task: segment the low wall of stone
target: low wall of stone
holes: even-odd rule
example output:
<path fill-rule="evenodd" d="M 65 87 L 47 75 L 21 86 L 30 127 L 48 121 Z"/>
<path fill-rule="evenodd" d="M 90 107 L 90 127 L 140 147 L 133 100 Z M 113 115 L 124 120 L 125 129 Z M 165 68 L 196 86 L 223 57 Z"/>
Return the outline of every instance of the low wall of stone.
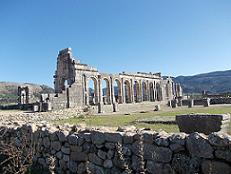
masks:
<path fill-rule="evenodd" d="M 229 97 L 225 98 L 211 98 L 210 103 L 211 105 L 216 104 L 231 104 L 231 98 L 227 98 Z"/>
<path fill-rule="evenodd" d="M 17 128 L 0 127 L 0 141 L 8 144 L 12 143 L 20 149 L 22 142 L 30 143 L 29 147 L 34 148 L 33 161 L 34 164 L 44 169 L 49 167 L 52 163 L 52 169 L 57 173 L 76 173 L 80 174 L 87 173 L 98 174 L 143 173 L 152 174 L 156 173 L 160 174 L 191 173 L 198 173 L 231 174 L 231 136 L 224 134 L 215 133 L 205 136 L 204 134 L 194 133 L 188 135 L 183 133 L 175 134 L 168 134 L 164 132 L 158 133 L 152 131 L 136 130 L 134 128 L 122 129 L 121 128 L 117 131 L 101 130 L 82 128 L 75 126 L 58 127 L 50 126 L 23 125 Z M 23 153 L 25 156 L 29 150 Z M 28 141 L 22 141 L 25 139 Z"/>
<path fill-rule="evenodd" d="M 204 99 L 196 99 L 192 101 L 194 102 L 194 105 L 204 105 L 205 101 Z"/>
<path fill-rule="evenodd" d="M 231 98 L 229 97 L 224 98 L 226 97 L 222 98 L 210 98 L 209 103 L 210 105 L 225 104 L 231 104 Z M 193 102 L 194 105 L 197 106 L 202 105 L 202 106 L 206 104 L 207 100 L 208 99 L 194 99 Z M 188 106 L 190 102 L 190 100 L 188 99 L 184 100 L 182 100 L 182 106 Z"/>

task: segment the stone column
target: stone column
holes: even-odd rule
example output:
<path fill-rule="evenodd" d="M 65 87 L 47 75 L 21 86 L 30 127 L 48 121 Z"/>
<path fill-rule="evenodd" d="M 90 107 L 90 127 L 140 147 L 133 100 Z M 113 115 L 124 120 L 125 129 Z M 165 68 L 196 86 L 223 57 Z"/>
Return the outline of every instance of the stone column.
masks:
<path fill-rule="evenodd" d="M 103 102 L 103 94 L 102 85 L 101 81 L 102 83 L 101 77 L 99 74 L 98 79 L 98 96 L 99 96 L 98 100 L 99 102 Z"/>
<path fill-rule="evenodd" d="M 189 99 L 189 103 L 188 107 L 191 108 L 194 106 L 194 100 L 193 99 Z"/>
<path fill-rule="evenodd" d="M 146 86 L 147 86 L 146 91 L 146 95 L 147 101 L 150 101 L 150 97 L 151 99 L 150 94 L 150 90 L 149 81 L 145 82 L 147 83 Z"/>
<path fill-rule="evenodd" d="M 100 99 L 99 94 L 99 89 L 98 80 L 97 78 L 95 82 L 94 80 L 94 96 L 95 102 L 93 103 L 98 104 L 99 102 L 99 97 Z"/>
<path fill-rule="evenodd" d="M 85 87 L 84 95 L 85 99 L 85 105 L 89 105 L 89 79 L 85 76 L 84 75 L 84 79 L 85 85 L 84 83 Z"/>
<path fill-rule="evenodd" d="M 210 105 L 210 98 L 206 98 L 208 99 L 204 99 L 204 107 L 209 107 Z"/>
<path fill-rule="evenodd" d="M 153 82 L 150 82 L 149 85 L 149 94 L 148 92 L 149 97 L 149 101 L 154 101 L 154 98 L 153 93 L 154 89 Z"/>
<path fill-rule="evenodd" d="M 111 103 L 113 104 L 115 101 L 115 95 L 113 82 L 114 82 L 112 77 L 110 77 L 111 85 L 110 84 L 111 94 Z M 119 90 L 119 89 L 118 88 L 118 90 Z"/>
<path fill-rule="evenodd" d="M 102 113 L 103 111 L 103 95 L 102 97 L 103 93 L 102 88 L 101 77 L 102 76 L 98 75 L 98 92 L 99 90 L 98 94 L 99 98 L 98 99 L 99 103 L 98 101 L 98 113 Z"/>
<path fill-rule="evenodd" d="M 142 80 L 140 80 L 140 102 L 143 102 L 143 87 Z"/>
<path fill-rule="evenodd" d="M 125 79 L 121 78 L 121 85 L 120 83 L 121 87 L 121 103 L 125 103 L 125 99 L 124 90 L 123 85 L 124 87 L 123 82 L 124 84 L 124 80 Z"/>
<path fill-rule="evenodd" d="M 153 85 L 153 101 L 156 101 L 156 84 L 154 80 Z"/>
<path fill-rule="evenodd" d="M 108 81 L 108 85 L 107 89 L 108 87 L 107 96 L 107 102 L 108 104 L 112 104 L 112 88 L 111 77 Z"/>
<path fill-rule="evenodd" d="M 131 103 L 134 103 L 135 102 L 134 89 L 134 80 L 132 79 L 130 80 L 131 86 L 130 84 L 131 88 L 130 92 L 131 91 L 130 93 L 132 94 L 130 94 L 131 96 Z"/>

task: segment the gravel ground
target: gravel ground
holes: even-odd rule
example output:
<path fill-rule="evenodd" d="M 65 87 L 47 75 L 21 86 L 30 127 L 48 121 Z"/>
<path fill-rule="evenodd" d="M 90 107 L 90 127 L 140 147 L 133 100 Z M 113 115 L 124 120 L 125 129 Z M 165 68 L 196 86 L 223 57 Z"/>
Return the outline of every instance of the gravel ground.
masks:
<path fill-rule="evenodd" d="M 67 109 L 65 110 L 56 111 L 50 112 L 35 112 L 37 113 L 27 111 L 15 110 L 0 110 L 0 126 L 3 125 L 19 124 L 30 123 L 43 123 L 50 122 L 56 120 L 65 119 L 74 117 L 78 116 L 82 114 L 79 110 L 71 109 Z"/>

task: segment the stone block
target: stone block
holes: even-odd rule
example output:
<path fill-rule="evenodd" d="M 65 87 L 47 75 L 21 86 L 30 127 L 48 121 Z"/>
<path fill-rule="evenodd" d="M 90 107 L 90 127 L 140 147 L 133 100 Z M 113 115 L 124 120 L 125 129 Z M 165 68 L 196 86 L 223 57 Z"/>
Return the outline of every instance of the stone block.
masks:
<path fill-rule="evenodd" d="M 195 157 L 191 158 L 189 156 L 182 154 L 175 154 L 173 157 L 172 163 L 172 167 L 176 173 L 185 174 L 196 174 L 201 172 L 199 172 L 200 170 L 200 158 Z"/>
<path fill-rule="evenodd" d="M 190 108 L 194 107 L 194 100 L 193 99 L 189 100 L 189 101 L 188 105 L 189 103 L 188 107 Z"/>
<path fill-rule="evenodd" d="M 226 130 L 229 124 L 230 120 L 230 115 L 228 114 L 213 115 L 205 114 L 191 114 L 187 115 L 177 115 L 176 117 L 176 121 L 181 132 L 190 133 L 197 132 L 207 134 L 209 134 L 213 132 L 217 132 L 222 131 L 220 132 L 224 132 L 228 131 Z"/>
<path fill-rule="evenodd" d="M 193 133 L 189 135 L 186 141 L 186 146 L 188 150 L 192 157 L 208 158 L 212 158 L 214 157 L 213 154 L 214 151 L 212 147 L 209 143 L 207 139 L 198 133 Z"/>
<path fill-rule="evenodd" d="M 168 148 L 164 147 L 160 147 L 148 144 L 139 144 L 139 142 L 135 142 L 137 143 L 133 143 L 132 148 L 131 148 L 133 153 L 138 156 L 140 155 L 138 154 L 143 154 L 145 160 L 154 160 L 154 161 L 166 163 L 171 161 L 172 155 L 172 151 Z"/>
<path fill-rule="evenodd" d="M 88 155 L 86 153 L 82 152 L 71 152 L 70 155 L 70 160 L 72 160 L 78 162 L 84 162 L 88 160 Z"/>
<path fill-rule="evenodd" d="M 161 109 L 160 105 L 156 105 L 154 111 L 160 111 Z"/>
<path fill-rule="evenodd" d="M 219 147 L 226 147 L 230 145 L 231 140 L 231 136 L 227 134 L 217 133 L 213 133 L 209 135 L 208 138 L 209 141 L 211 145 Z"/>
<path fill-rule="evenodd" d="M 33 107 L 33 112 L 39 112 L 39 105 L 38 104 L 34 104 Z"/>

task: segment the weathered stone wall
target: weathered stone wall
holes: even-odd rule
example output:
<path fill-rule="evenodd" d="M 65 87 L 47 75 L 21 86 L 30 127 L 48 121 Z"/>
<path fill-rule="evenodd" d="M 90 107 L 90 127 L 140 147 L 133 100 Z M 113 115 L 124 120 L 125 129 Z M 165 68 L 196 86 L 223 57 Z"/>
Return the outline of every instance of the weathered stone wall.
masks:
<path fill-rule="evenodd" d="M 197 133 L 193 133 L 189 135 L 183 133 L 177 134 L 168 134 L 163 132 L 159 133 L 131 128 L 127 129 L 119 129 L 120 131 L 99 130 L 82 128 L 74 126 L 70 127 L 59 128 L 43 126 L 25 125 L 17 128 L 11 128 L 1 127 L 1 140 L 7 142 L 13 141 L 20 144 L 23 135 L 33 143 L 37 145 L 33 161 L 36 165 L 44 168 L 48 167 L 50 162 L 49 158 L 53 156 L 56 173 L 90 173 L 99 174 L 103 173 L 120 174 L 124 173 L 171 174 L 180 173 L 185 174 L 196 173 L 231 174 L 231 135 L 213 133 L 207 136 Z"/>

